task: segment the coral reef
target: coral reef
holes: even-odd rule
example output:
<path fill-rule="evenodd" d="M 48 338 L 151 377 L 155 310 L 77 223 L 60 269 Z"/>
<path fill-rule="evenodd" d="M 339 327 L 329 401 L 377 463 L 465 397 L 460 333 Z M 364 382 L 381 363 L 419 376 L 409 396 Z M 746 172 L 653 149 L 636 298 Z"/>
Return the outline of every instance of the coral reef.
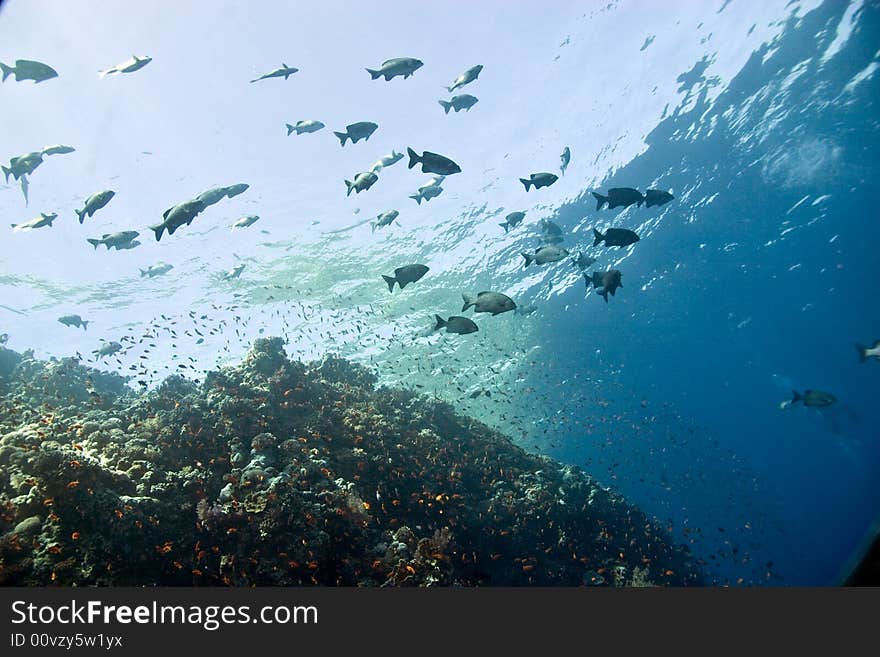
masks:
<path fill-rule="evenodd" d="M 674 545 L 658 523 L 577 468 L 529 454 L 483 424 L 455 413 L 450 405 L 397 389 L 375 388 L 375 377 L 366 369 L 334 356 L 309 364 L 288 360 L 280 338 L 257 339 L 241 364 L 210 373 L 201 385 L 173 376 L 153 391 L 135 394 L 122 378 L 89 369 L 72 359 L 41 361 L 0 347 L 0 583 L 8 585 L 280 585 L 436 586 L 517 585 L 697 585 L 703 577 L 686 548 Z"/>

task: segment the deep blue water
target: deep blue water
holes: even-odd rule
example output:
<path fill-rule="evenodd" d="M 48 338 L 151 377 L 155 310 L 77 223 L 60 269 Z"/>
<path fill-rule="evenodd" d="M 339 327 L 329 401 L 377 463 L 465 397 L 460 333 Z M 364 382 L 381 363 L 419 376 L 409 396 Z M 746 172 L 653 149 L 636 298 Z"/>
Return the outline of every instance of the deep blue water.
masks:
<path fill-rule="evenodd" d="M 661 418 L 636 434 L 619 425 L 606 430 L 614 447 L 599 448 L 576 427 L 554 441 L 553 455 L 601 472 L 612 465 L 618 488 L 678 528 L 701 527 L 696 549 L 713 563 L 718 581 L 746 580 L 776 584 L 822 584 L 836 582 L 842 567 L 880 510 L 879 364 L 860 364 L 853 343 L 872 343 L 880 325 L 877 284 L 880 268 L 875 239 L 878 136 L 878 79 L 872 75 L 850 92 L 844 87 L 874 60 L 880 40 L 880 7 L 870 2 L 861 8 L 853 35 L 829 66 L 818 62 L 846 8 L 844 3 L 828 2 L 799 20 L 791 19 L 777 42 L 756 52 L 726 90 L 709 106 L 699 99 L 710 80 L 692 76 L 693 109 L 665 118 L 647 138 L 650 149 L 604 179 L 600 188 L 629 185 L 661 175 L 664 184 L 680 191 L 676 206 L 666 211 L 658 228 L 626 262 L 623 290 L 606 306 L 595 296 L 580 304 L 581 289 L 569 290 L 578 327 L 565 333 L 548 332 L 546 338 L 561 365 L 573 371 L 585 365 L 620 369 L 619 385 L 651 401 L 643 408 L 637 399 L 613 398 L 607 412 L 619 412 L 638 422 L 658 412 Z M 841 401 L 833 413 L 797 408 L 780 411 L 778 402 L 804 387 L 833 391 Z M 593 198 L 587 194 L 556 213 L 561 226 L 595 211 Z M 629 209 L 617 219 L 629 227 L 647 211 Z M 802 62 L 803 73 L 783 89 L 782 81 Z M 712 198 L 712 202 L 695 209 L 687 200 Z M 574 410 L 574 416 L 595 413 L 589 404 Z M 658 269 L 665 275 L 641 290 Z M 661 436 L 675 435 L 675 446 Z"/>

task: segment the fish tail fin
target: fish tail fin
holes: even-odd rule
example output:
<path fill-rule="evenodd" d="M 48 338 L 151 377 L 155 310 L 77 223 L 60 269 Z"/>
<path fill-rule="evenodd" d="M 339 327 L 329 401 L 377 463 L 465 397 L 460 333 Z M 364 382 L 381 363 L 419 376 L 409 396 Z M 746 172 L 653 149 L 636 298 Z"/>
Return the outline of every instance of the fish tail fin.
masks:
<path fill-rule="evenodd" d="M 160 241 L 162 235 L 165 229 L 165 224 L 164 223 L 153 226 L 148 227 L 154 231 L 156 240 L 157 242 Z"/>
<path fill-rule="evenodd" d="M 139 269 L 140 273 L 140 277 L 143 277 L 147 275 L 147 271 L 143 270 L 144 269 Z"/>
<path fill-rule="evenodd" d="M 595 228 L 593 229 L 594 235 L 594 239 L 593 246 L 596 246 L 600 244 L 604 239 L 605 238 L 603 234 L 598 231 L 599 230 Z"/>
<path fill-rule="evenodd" d="M 462 312 L 466 311 L 471 306 L 475 305 L 475 300 L 468 295 L 464 294 L 462 296 L 464 304 L 462 308 Z"/>
<path fill-rule="evenodd" d="M 604 298 L 606 305 L 608 302 L 608 290 L 603 288 L 604 289 L 598 293 Z"/>
<path fill-rule="evenodd" d="M 415 195 L 411 195 L 408 197 L 414 200 L 420 205 L 422 199 L 421 195 L 417 194 Z"/>
<path fill-rule="evenodd" d="M 608 198 L 602 195 L 595 192 L 591 192 L 594 197 L 597 201 L 597 205 L 596 210 L 600 210 L 604 204 L 608 203 Z"/>
<path fill-rule="evenodd" d="M 347 188 L 347 192 L 346 196 L 349 196 L 351 192 L 354 187 L 353 183 L 347 180 L 343 181 L 345 182 Z"/>
<path fill-rule="evenodd" d="M 78 220 L 80 224 L 83 224 L 86 212 L 84 208 L 83 210 L 75 210 L 76 215 L 77 213 Z"/>
<path fill-rule="evenodd" d="M 407 150 L 410 159 L 408 164 L 408 168 L 411 169 L 419 163 L 420 159 L 416 152 L 412 148 L 408 147 Z"/>
<path fill-rule="evenodd" d="M 499 224 L 499 226 L 503 227 L 505 231 L 505 233 L 508 233 L 509 229 L 509 227 L 507 223 L 506 222 L 504 223 Z"/>
<path fill-rule="evenodd" d="M 438 102 L 444 109 L 445 114 L 448 114 L 452 106 L 452 103 L 448 101 L 440 100 Z"/>
<path fill-rule="evenodd" d="M 855 346 L 857 350 L 859 355 L 860 363 L 864 363 L 867 359 L 867 348 L 859 343 L 856 343 Z"/>
<path fill-rule="evenodd" d="M 534 257 L 524 252 L 521 255 L 525 258 L 525 262 L 524 267 L 528 267 L 534 259 Z"/>
<path fill-rule="evenodd" d="M 84 331 L 87 330 L 87 326 L 90 320 L 82 320 L 82 323 Z"/>
<path fill-rule="evenodd" d="M 288 123 L 286 125 L 285 123 L 287 130 L 287 136 L 289 136 L 295 129 L 296 128 L 292 125 Z"/>
<path fill-rule="evenodd" d="M 395 277 L 393 277 L 382 275 L 382 277 L 388 285 L 389 289 L 389 292 L 393 292 L 393 287 L 397 280 Z M 401 288 L 403 287 L 401 284 Z"/>
<path fill-rule="evenodd" d="M 101 245 L 101 241 L 97 239 L 91 238 L 87 238 L 87 242 L 91 244 L 92 244 L 95 249 L 95 251 L 100 243 Z"/>
<path fill-rule="evenodd" d="M 434 329 L 435 331 L 444 327 L 447 325 L 447 321 L 442 319 L 439 315 L 435 315 L 436 324 L 435 325 Z"/>
<path fill-rule="evenodd" d="M 794 390 L 792 392 L 792 399 L 790 403 L 793 404 L 797 402 L 802 400 L 803 398 L 800 393 Z"/>
<path fill-rule="evenodd" d="M 340 140 L 342 148 L 344 146 L 346 142 L 346 141 L 349 137 L 348 132 L 344 132 L 344 133 L 334 131 L 334 135 L 338 137 Z"/>
<path fill-rule="evenodd" d="M 0 70 L 2 70 L 2 81 L 6 82 L 5 81 L 9 75 L 11 75 L 15 70 L 15 69 L 4 64 L 0 62 Z"/>
<path fill-rule="evenodd" d="M 365 69 L 371 76 L 371 80 L 375 80 L 380 77 L 382 76 L 382 72 L 367 68 Z"/>
<path fill-rule="evenodd" d="M 453 86 L 449 86 L 445 87 L 450 94 L 455 88 L 454 84 Z"/>
<path fill-rule="evenodd" d="M 528 192 L 532 183 L 532 181 L 528 179 L 519 178 L 520 182 L 523 183 L 526 192 Z"/>
<path fill-rule="evenodd" d="M 111 73 L 112 69 L 105 69 L 103 70 L 99 70 L 98 73 L 99 78 L 102 79 L 106 77 L 107 75 Z"/>
<path fill-rule="evenodd" d="M 375 233 L 377 222 L 371 222 L 371 232 L 374 233 Z"/>
<path fill-rule="evenodd" d="M 1 168 L 5 176 L 5 182 L 9 183 L 8 182 L 9 175 L 13 173 L 11 169 L 4 166 L 0 165 L 0 170 Z"/>

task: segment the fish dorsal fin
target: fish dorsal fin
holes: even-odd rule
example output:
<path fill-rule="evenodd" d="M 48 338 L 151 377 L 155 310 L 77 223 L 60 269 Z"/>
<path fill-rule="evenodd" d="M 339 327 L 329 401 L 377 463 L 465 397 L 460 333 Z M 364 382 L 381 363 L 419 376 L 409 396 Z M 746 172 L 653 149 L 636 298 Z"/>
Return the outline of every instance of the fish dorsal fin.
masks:
<path fill-rule="evenodd" d="M 285 64 L 287 63 L 282 62 L 282 66 L 284 69 L 288 69 L 289 67 Z"/>
<path fill-rule="evenodd" d="M 490 294 L 493 294 L 489 291 L 481 291 L 480 293 L 479 291 L 477 295 L 478 297 Z"/>

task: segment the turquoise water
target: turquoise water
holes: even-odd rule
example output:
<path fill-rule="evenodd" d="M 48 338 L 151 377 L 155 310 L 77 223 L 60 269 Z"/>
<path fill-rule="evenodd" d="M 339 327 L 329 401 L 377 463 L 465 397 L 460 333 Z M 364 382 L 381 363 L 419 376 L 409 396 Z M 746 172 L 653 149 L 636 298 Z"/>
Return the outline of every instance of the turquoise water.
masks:
<path fill-rule="evenodd" d="M 766 3 L 557 3 L 538 12 L 528 3 L 444 3 L 441 10 L 388 2 L 357 10 L 329 3 L 317 8 L 201 4 L 133 10 L 80 4 L 6 2 L 0 12 L 1 62 L 35 59 L 54 66 L 58 79 L 0 84 L 4 160 L 58 143 L 76 150 L 50 155 L 28 177 L 27 203 L 16 180 L 0 187 L 0 204 L 9 225 L 56 211 L 54 226 L 5 234 L 0 243 L 0 312 L 9 347 L 45 358 L 78 354 L 96 367 L 130 376 L 133 389 L 152 388 L 173 372 L 198 380 L 218 365 L 238 362 L 257 336 L 283 335 L 290 356 L 309 360 L 331 351 L 372 367 L 382 382 L 440 397 L 510 436 L 518 445 L 582 467 L 663 522 L 703 560 L 713 582 L 775 585 L 833 583 L 878 511 L 877 362 L 860 363 L 853 345 L 880 339 L 876 299 L 877 261 L 870 230 L 877 135 L 878 9 L 873 3 L 816 2 Z M 406 147 L 446 154 L 463 170 L 444 179 L 440 196 L 419 204 L 408 198 L 432 177 L 399 161 L 380 170 L 373 188 L 346 196 L 345 180 Z M 624 285 L 605 304 L 570 259 L 524 268 L 522 254 L 543 244 L 542 219 L 560 226 L 565 249 L 598 259 L 588 271 L 619 268 Z M 190 224 L 156 242 L 151 230 L 165 210 L 216 186 L 248 183 L 247 191 L 207 208 Z M 668 189 L 676 198 L 664 206 L 598 210 L 591 192 L 615 187 Z M 461 295 L 501 291 L 530 313 L 475 314 L 461 310 Z M 458 91 L 480 99 L 470 110 L 445 114 L 439 103 L 456 76 L 479 63 L 480 77 Z M 406 55 L 425 62 L 409 79 L 374 80 L 363 70 Z M 839 400 L 827 409 L 779 408 L 793 390 L 826 389 Z M 430 267 L 425 278 L 391 294 L 380 276 L 412 262 Z M 626 249 L 592 246 L 595 227 L 634 229 L 642 239 Z M 554 185 L 527 192 L 517 179 L 542 170 L 559 174 L 560 154 L 568 145 L 572 161 Z M 141 244 L 130 250 L 93 249 L 85 239 L 135 229 Z M 433 332 L 434 316 L 467 315 L 480 327 L 473 335 Z M 341 147 L 333 133 L 358 120 L 380 125 L 370 139 Z M 74 213 L 88 196 L 108 188 L 114 199 L 81 224 Z M 134 54 L 153 57 L 141 70 L 100 78 L 97 74 Z M 316 133 L 287 136 L 285 125 L 307 118 L 327 124 Z M 251 81 L 283 63 L 300 69 L 288 77 Z M 512 211 L 525 211 L 523 223 L 506 233 L 498 224 Z M 400 215 L 390 226 L 372 229 L 369 222 L 392 208 Z M 86 331 L 56 321 L 71 313 L 90 322 Z M 102 359 L 92 353 L 111 340 L 123 350 Z M 162 262 L 174 268 L 155 278 L 139 273 Z M 242 230 L 230 226 L 247 214 L 260 219 Z"/>

